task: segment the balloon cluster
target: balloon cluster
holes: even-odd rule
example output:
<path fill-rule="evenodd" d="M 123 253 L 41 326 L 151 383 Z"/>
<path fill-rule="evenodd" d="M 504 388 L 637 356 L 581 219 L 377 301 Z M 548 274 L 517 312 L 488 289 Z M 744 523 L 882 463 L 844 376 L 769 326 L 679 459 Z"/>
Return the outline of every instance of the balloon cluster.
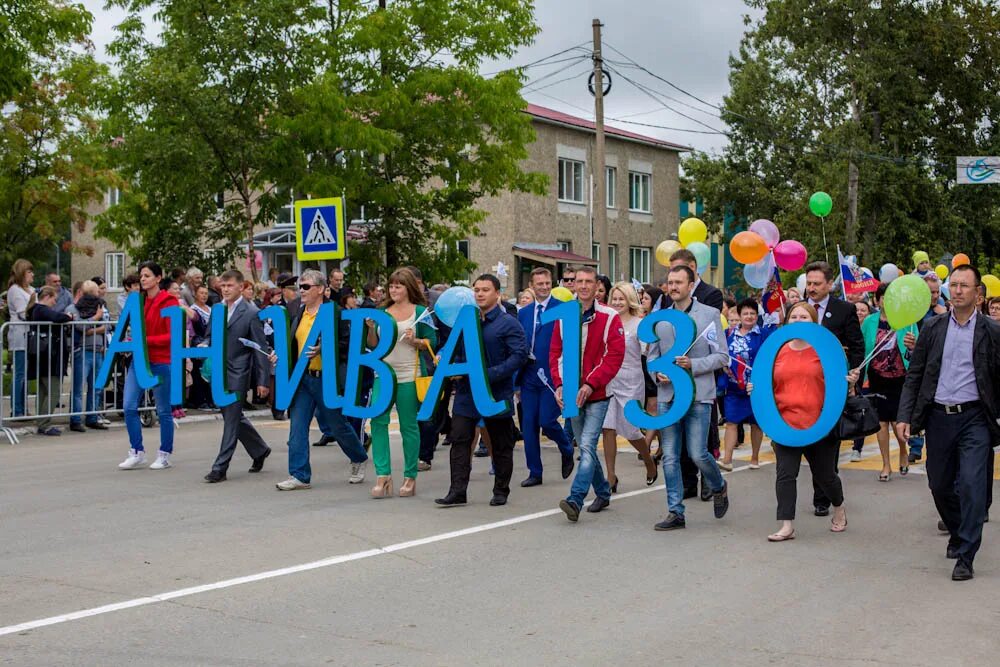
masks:
<path fill-rule="evenodd" d="M 694 254 L 696 260 L 699 274 L 703 272 L 709 268 L 711 255 L 709 247 L 706 243 L 708 232 L 707 227 L 702 220 L 692 217 L 682 221 L 678 231 L 678 240 L 666 240 L 659 244 L 655 252 L 657 262 L 666 267 L 670 266 L 670 256 L 679 249 L 685 248 Z"/>
<path fill-rule="evenodd" d="M 775 267 L 788 271 L 800 270 L 807 260 L 807 251 L 803 244 L 795 240 L 780 241 L 780 233 L 776 225 L 770 220 L 760 219 L 753 222 L 748 230 L 736 234 L 730 242 L 730 252 L 736 260 L 744 264 L 744 280 L 752 287 L 759 289 L 765 288 L 773 276 Z"/>

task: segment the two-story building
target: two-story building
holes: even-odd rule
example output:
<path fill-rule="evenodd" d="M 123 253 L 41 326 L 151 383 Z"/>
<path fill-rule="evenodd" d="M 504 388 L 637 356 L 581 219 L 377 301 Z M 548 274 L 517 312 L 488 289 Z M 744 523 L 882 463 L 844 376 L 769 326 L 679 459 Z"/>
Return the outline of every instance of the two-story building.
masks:
<path fill-rule="evenodd" d="M 679 222 L 679 154 L 689 147 L 611 127 L 605 127 L 605 158 L 606 207 L 610 238 L 608 256 L 598 263 L 596 250 L 600 233 L 593 224 L 595 123 L 530 103 L 524 112 L 530 115 L 537 135 L 523 164 L 524 170 L 545 173 L 549 178 L 549 192 L 543 196 L 512 191 L 479 201 L 477 205 L 488 213 L 477 235 L 458 242 L 460 252 L 477 265 L 477 272 L 496 272 L 501 262 L 507 270 L 505 289 L 509 296 L 527 284 L 527 276 L 535 266 L 547 266 L 557 275 L 565 265 L 595 264 L 614 281 L 633 279 L 648 283 L 658 275 L 654 257 L 655 246 L 676 232 Z M 104 274 L 111 290 L 119 288 L 126 269 L 134 264 L 125 253 L 87 231 L 74 233 L 74 241 L 95 248 L 93 257 L 75 256 L 72 268 L 73 281 Z M 260 251 L 263 276 L 272 265 L 297 275 L 305 267 L 296 257 L 290 202 L 273 228 L 260 231 L 255 237 L 255 248 Z M 363 225 L 352 225 L 348 236 L 363 242 Z M 114 205 L 117 194 L 111 191 L 103 206 Z"/>

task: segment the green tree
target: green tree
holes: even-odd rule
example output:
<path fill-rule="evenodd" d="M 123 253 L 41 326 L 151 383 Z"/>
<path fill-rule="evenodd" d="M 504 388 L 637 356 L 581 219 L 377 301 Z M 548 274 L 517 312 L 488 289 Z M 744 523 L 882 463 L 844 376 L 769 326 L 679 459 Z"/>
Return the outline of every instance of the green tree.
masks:
<path fill-rule="evenodd" d="M 428 279 L 451 278 L 469 271 L 454 249 L 456 240 L 472 234 L 483 215 L 473 207 L 478 198 L 508 189 L 542 192 L 542 176 L 522 173 L 519 164 L 533 135 L 519 92 L 522 77 L 515 71 L 488 80 L 476 71 L 483 60 L 509 55 L 537 32 L 528 0 L 400 0 L 383 9 L 364 0 L 269 0 L 263 1 L 121 0 L 133 12 L 121 26 L 113 50 L 123 71 L 110 118 L 112 131 L 123 138 L 118 158 L 133 186 L 122 207 L 102 218 L 98 232 L 145 254 L 183 265 L 202 247 L 215 247 L 220 260 L 232 257 L 237 245 L 273 222 L 290 189 L 298 196 L 345 196 L 352 211 L 364 206 L 369 221 L 366 246 L 351 245 L 352 274 L 374 275 L 403 262 L 427 268 Z M 165 27 L 156 44 L 146 41 L 137 12 L 153 7 Z M 213 195 L 225 190 L 229 203 L 222 214 L 214 217 Z"/>
<path fill-rule="evenodd" d="M 692 191 L 704 198 L 711 218 L 718 223 L 727 204 L 742 217 L 775 219 L 785 236 L 803 241 L 815 257 L 823 257 L 820 222 L 807 211 L 811 192 L 823 189 L 832 195 L 836 205 L 826 224 L 831 249 L 837 243 L 875 267 L 890 260 L 906 268 L 914 249 L 925 249 L 934 257 L 948 250 L 995 257 L 1000 236 L 1000 191 L 993 187 L 955 186 L 955 155 L 997 154 L 1000 149 L 1000 14 L 995 3 L 978 0 L 929 0 L 918 3 L 902 0 L 748 0 L 747 4 L 764 12 L 743 37 L 739 54 L 731 58 L 730 92 L 724 100 L 722 116 L 731 129 L 730 142 L 721 157 L 693 156 L 683 163 Z"/>

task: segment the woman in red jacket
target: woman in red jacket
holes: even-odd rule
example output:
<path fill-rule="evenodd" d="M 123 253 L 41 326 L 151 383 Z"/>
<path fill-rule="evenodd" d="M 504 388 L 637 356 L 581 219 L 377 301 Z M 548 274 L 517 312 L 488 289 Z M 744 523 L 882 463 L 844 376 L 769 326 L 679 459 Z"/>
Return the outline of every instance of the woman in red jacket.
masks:
<path fill-rule="evenodd" d="M 145 262 L 139 265 L 140 293 L 143 312 L 143 326 L 150 371 L 160 379 L 153 390 L 156 409 L 160 425 L 160 444 L 158 456 L 148 468 L 158 470 L 171 467 L 170 456 L 173 450 L 174 426 L 170 402 L 170 320 L 161 316 L 161 312 L 168 307 L 180 305 L 176 298 L 160 288 L 163 272 L 161 267 L 153 262 Z M 134 358 L 126 376 L 123 401 L 125 422 L 131 446 L 128 457 L 118 467 L 124 470 L 137 469 L 147 461 L 142 441 L 142 429 L 138 413 L 138 405 L 143 392 L 136 379 L 135 366 L 142 361 Z"/>

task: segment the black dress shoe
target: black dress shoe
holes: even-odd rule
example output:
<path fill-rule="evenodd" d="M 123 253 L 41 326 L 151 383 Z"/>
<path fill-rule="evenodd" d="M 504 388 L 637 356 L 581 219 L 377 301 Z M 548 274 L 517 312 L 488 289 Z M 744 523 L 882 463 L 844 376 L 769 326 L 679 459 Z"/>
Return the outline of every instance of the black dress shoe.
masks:
<path fill-rule="evenodd" d="M 575 465 L 573 455 L 569 454 L 570 455 L 563 455 L 561 468 L 562 478 L 567 479 L 573 472 Z"/>
<path fill-rule="evenodd" d="M 908 463 L 915 463 L 919 461 L 919 457 L 915 454 L 911 452 L 908 456 Z"/>
<path fill-rule="evenodd" d="M 204 480 L 208 483 L 217 483 L 225 481 L 227 480 L 226 474 L 214 470 L 204 476 Z"/>
<path fill-rule="evenodd" d="M 480 444 L 474 451 L 473 456 L 478 458 L 487 457 L 489 454 L 488 449 L 484 445 Z"/>
<path fill-rule="evenodd" d="M 573 522 L 577 522 L 580 511 L 580 507 L 571 501 L 565 499 L 560 502 L 559 507 L 566 515 L 569 521 Z"/>
<path fill-rule="evenodd" d="M 946 551 L 946 559 L 959 559 L 958 547 L 953 545 L 949 544 Z"/>
<path fill-rule="evenodd" d="M 829 515 L 830 511 L 829 507 L 817 506 L 814 507 L 814 515 L 818 517 L 824 517 Z"/>
<path fill-rule="evenodd" d="M 247 472 L 254 473 L 259 473 L 263 468 L 264 463 L 267 457 L 271 454 L 271 450 L 269 448 L 264 454 L 259 457 L 254 458 L 251 466 Z"/>
<path fill-rule="evenodd" d="M 501 506 L 506 505 L 507 501 L 507 497 L 503 495 L 499 494 L 494 494 L 489 504 L 491 506 Z"/>
<path fill-rule="evenodd" d="M 82 424 L 74 423 L 70 425 L 69 429 L 74 432 L 85 433 L 88 431 Z"/>
<path fill-rule="evenodd" d="M 444 507 L 450 507 L 461 506 L 467 504 L 467 500 L 465 495 L 463 495 L 448 493 L 445 497 L 436 499 L 434 502 L 438 505 Z"/>
<path fill-rule="evenodd" d="M 701 488 L 700 494 L 700 498 L 704 503 L 712 499 L 713 495 L 711 488 L 706 486 L 703 484 Z"/>
<path fill-rule="evenodd" d="M 287 419 L 285 412 L 283 411 L 272 410 L 272 418 L 277 421 L 282 421 Z"/>
<path fill-rule="evenodd" d="M 686 522 L 684 516 L 670 512 L 664 520 L 654 525 L 654 529 L 657 531 L 667 531 L 679 529 L 684 529 L 686 526 Z"/>
<path fill-rule="evenodd" d="M 610 502 L 608 499 L 604 499 L 600 497 L 596 497 L 594 501 L 588 506 L 586 511 L 592 513 L 598 513 L 610 506 Z"/>
<path fill-rule="evenodd" d="M 322 434 L 321 439 L 316 442 L 312 443 L 312 447 L 318 447 L 327 446 L 329 443 L 334 441 L 334 438 Z"/>
<path fill-rule="evenodd" d="M 108 430 L 108 426 L 100 422 L 96 422 L 90 423 L 85 424 L 86 428 L 97 430 Z"/>
<path fill-rule="evenodd" d="M 943 520 L 939 520 L 937 523 L 937 527 L 939 532 L 945 533 L 949 533 L 949 531 L 946 525 Z"/>
<path fill-rule="evenodd" d="M 973 579 L 974 575 L 974 570 L 972 564 L 959 559 L 956 563 L 952 573 L 952 581 L 964 581 Z"/>
<path fill-rule="evenodd" d="M 723 518 L 729 509 L 728 488 L 728 483 L 725 484 L 722 490 L 713 494 L 714 502 L 714 514 L 715 518 L 719 519 Z"/>
<path fill-rule="evenodd" d="M 541 478 L 533 477 L 530 476 L 521 482 L 520 486 L 525 488 L 537 486 L 542 484 L 543 482 Z"/>

